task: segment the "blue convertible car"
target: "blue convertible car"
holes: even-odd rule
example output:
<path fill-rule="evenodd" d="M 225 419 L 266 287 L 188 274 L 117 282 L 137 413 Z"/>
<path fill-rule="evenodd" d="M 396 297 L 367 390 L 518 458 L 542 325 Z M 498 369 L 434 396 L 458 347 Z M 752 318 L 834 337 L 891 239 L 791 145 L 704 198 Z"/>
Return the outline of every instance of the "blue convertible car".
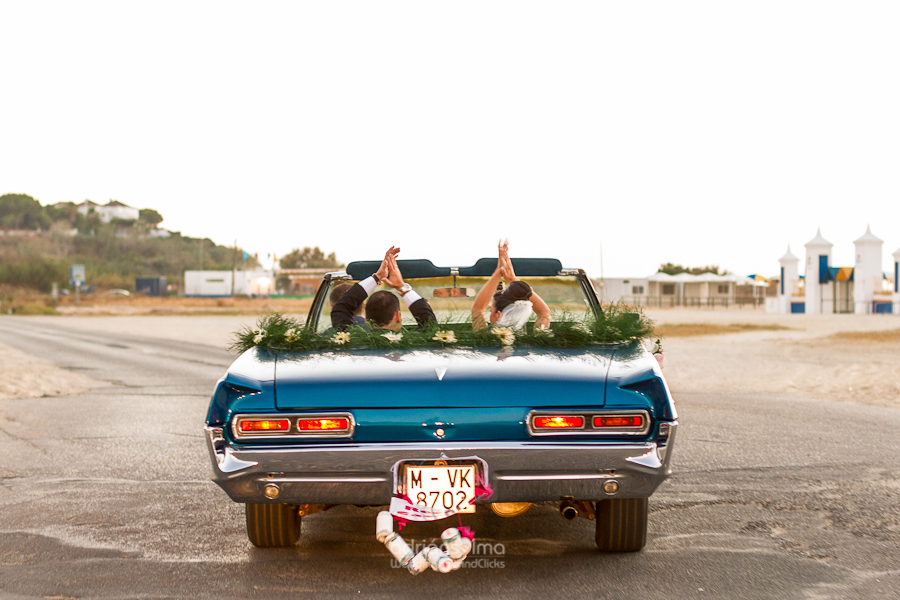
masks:
<path fill-rule="evenodd" d="M 435 347 L 337 347 L 300 351 L 254 347 L 239 356 L 215 387 L 205 428 L 215 481 L 234 501 L 246 504 L 247 530 L 251 543 L 263 547 L 291 546 L 298 540 L 302 517 L 340 504 L 386 505 L 398 495 L 429 508 L 465 512 L 489 509 L 505 517 L 518 514 L 535 502 L 557 502 L 564 518 L 587 518 L 596 522 L 596 543 L 603 552 L 639 551 L 646 543 L 648 498 L 667 477 L 677 425 L 675 408 L 657 360 L 636 340 L 612 343 L 594 342 L 577 346 L 521 344 L 494 347 L 448 343 Z M 470 331 L 472 294 L 493 272 L 497 259 L 481 259 L 473 267 L 442 268 L 423 260 L 398 262 L 406 280 L 422 296 L 428 298 L 443 330 Z M 588 320 L 604 314 L 592 285 L 583 270 L 565 269 L 554 259 L 513 259 L 517 274 L 532 285 L 553 311 L 553 322 Z M 324 277 L 305 324 L 308 332 L 331 336 L 328 294 L 337 283 L 362 280 L 378 269 L 378 262 L 358 262 Z"/>

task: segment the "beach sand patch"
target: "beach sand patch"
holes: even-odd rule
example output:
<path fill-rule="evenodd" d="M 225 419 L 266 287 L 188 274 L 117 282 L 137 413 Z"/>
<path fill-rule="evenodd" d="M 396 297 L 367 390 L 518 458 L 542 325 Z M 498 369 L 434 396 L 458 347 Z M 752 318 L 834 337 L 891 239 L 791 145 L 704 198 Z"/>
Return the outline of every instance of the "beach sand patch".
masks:
<path fill-rule="evenodd" d="M 678 391 L 733 391 L 766 394 L 789 394 L 828 401 L 847 402 L 900 409 L 900 346 L 893 344 L 866 344 L 841 342 L 832 337 L 789 339 L 760 339 L 758 334 L 746 333 L 707 337 L 664 338 L 663 343 L 668 362 L 664 372 L 676 399 Z"/>
<path fill-rule="evenodd" d="M 109 383 L 92 379 L 82 374 L 73 372 L 60 368 L 45 360 L 27 354 L 4 345 L 0 343 L 0 400 L 74 395 L 89 389 L 109 385 Z"/>

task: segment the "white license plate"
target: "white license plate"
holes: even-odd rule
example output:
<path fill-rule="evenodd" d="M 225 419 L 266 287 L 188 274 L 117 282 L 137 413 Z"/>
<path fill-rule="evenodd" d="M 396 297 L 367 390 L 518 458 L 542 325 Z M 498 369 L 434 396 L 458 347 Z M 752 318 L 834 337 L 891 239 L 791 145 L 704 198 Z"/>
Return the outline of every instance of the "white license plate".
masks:
<path fill-rule="evenodd" d="M 475 497 L 474 484 L 475 469 L 474 465 L 442 466 L 406 466 L 406 492 L 412 503 L 426 506 L 430 508 L 444 510 L 455 509 L 459 512 L 468 513 L 475 512 L 475 505 L 469 502 Z"/>

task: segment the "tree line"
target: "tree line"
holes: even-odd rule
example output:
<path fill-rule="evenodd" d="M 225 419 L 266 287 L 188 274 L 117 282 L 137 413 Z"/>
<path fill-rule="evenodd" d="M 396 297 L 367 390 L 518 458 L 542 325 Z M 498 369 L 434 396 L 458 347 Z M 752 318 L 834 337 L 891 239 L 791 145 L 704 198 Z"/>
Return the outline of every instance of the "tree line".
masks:
<path fill-rule="evenodd" d="M 49 231 L 54 225 L 62 226 L 67 224 L 80 232 L 89 232 L 103 225 L 98 213 L 85 214 L 78 212 L 76 203 L 70 202 L 60 203 L 53 205 L 41 205 L 39 201 L 26 194 L 5 194 L 0 197 L 0 227 L 15 230 L 30 230 Z M 119 221 L 116 227 L 130 227 L 135 225 L 153 228 L 163 221 L 162 215 L 154 209 L 140 209 L 138 222 L 126 221 Z"/>
<path fill-rule="evenodd" d="M 721 268 L 717 265 L 712 265 L 700 267 L 685 267 L 668 262 L 660 265 L 657 272 L 665 273 L 671 275 L 676 275 L 682 273 L 688 273 L 694 275 L 698 275 L 708 273 L 712 273 L 718 275 L 725 275 L 730 274 L 730 272 Z"/>

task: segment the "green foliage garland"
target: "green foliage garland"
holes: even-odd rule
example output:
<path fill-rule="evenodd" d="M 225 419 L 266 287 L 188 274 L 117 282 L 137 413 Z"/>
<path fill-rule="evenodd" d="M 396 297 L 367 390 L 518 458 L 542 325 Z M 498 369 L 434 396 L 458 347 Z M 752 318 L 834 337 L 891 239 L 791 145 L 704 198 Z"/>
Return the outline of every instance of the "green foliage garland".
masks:
<path fill-rule="evenodd" d="M 360 327 L 350 327 L 346 331 L 324 335 L 309 331 L 299 319 L 275 313 L 260 318 L 255 328 L 246 326 L 234 334 L 229 349 L 238 354 L 255 347 L 278 352 L 285 352 L 366 348 L 385 348 L 498 347 L 506 345 L 542 347 L 584 347 L 599 343 L 619 343 L 647 338 L 653 334 L 653 322 L 641 312 L 635 312 L 634 308 L 618 304 L 606 306 L 599 317 L 583 322 L 566 318 L 553 322 L 550 329 L 533 331 L 530 323 L 525 332 L 517 332 L 504 328 L 491 328 L 480 331 L 473 331 L 470 323 L 437 324 L 429 328 L 402 330 L 399 335 L 378 328 L 368 331 Z"/>

